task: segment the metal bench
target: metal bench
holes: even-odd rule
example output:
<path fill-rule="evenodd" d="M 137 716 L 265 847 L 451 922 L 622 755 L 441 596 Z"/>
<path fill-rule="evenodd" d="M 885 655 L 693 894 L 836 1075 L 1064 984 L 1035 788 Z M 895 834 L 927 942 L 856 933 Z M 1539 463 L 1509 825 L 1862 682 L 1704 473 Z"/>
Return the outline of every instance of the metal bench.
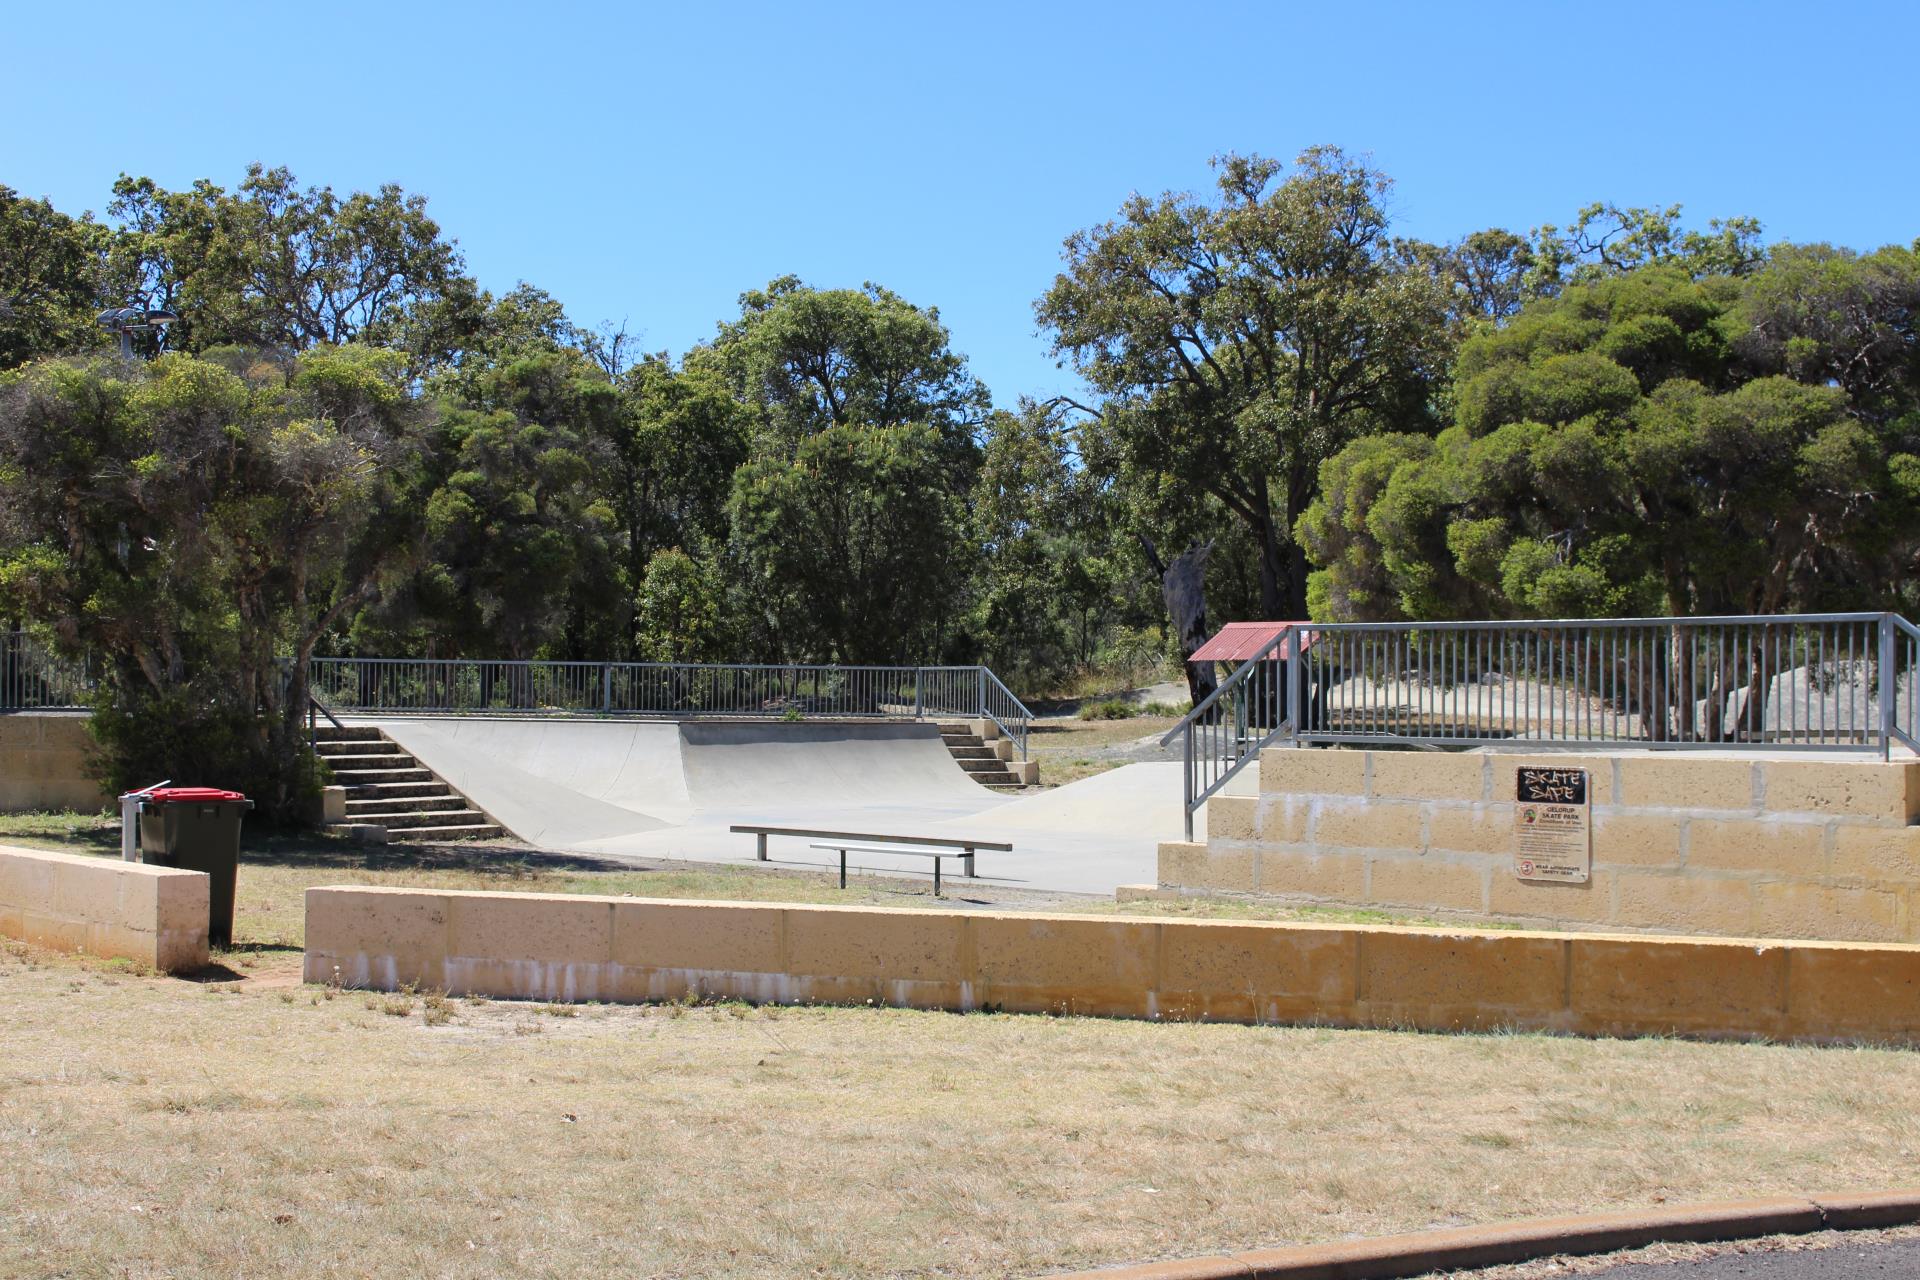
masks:
<path fill-rule="evenodd" d="M 768 860 L 768 837 L 773 836 L 791 837 L 821 842 L 813 847 L 834 848 L 880 844 L 914 846 L 918 848 L 892 848 L 879 851 L 900 854 L 919 853 L 928 848 L 958 851 L 963 860 L 963 874 L 971 878 L 975 873 L 974 859 L 976 851 L 1012 852 L 1012 843 L 965 837 L 906 836 L 872 833 L 736 824 L 729 827 L 730 832 L 756 836 L 756 859 L 763 862 Z M 938 888 L 941 861 L 935 857 L 936 893 Z M 842 860 L 842 883 L 844 887 L 844 854 Z"/>
<path fill-rule="evenodd" d="M 848 853 L 863 853 L 905 856 L 925 856 L 933 859 L 933 894 L 940 897 L 942 882 L 942 860 L 948 857 L 961 857 L 965 864 L 964 875 L 973 876 L 973 853 L 939 849 L 919 849 L 896 846 L 892 847 L 857 844 L 846 841 L 823 841 L 811 843 L 811 848 L 839 852 L 839 887 L 844 889 L 847 885 Z"/>

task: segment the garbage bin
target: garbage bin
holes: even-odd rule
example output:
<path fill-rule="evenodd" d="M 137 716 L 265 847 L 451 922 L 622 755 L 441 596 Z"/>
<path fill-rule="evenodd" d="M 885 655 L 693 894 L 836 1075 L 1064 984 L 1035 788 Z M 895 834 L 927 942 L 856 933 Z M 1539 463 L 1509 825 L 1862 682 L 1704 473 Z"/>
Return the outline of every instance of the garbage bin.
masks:
<path fill-rule="evenodd" d="M 209 944 L 218 947 L 231 946 L 241 819 L 254 804 L 239 792 L 204 787 L 161 787 L 148 792 L 140 802 L 139 831 L 142 860 L 150 864 L 204 872 L 209 876 Z"/>

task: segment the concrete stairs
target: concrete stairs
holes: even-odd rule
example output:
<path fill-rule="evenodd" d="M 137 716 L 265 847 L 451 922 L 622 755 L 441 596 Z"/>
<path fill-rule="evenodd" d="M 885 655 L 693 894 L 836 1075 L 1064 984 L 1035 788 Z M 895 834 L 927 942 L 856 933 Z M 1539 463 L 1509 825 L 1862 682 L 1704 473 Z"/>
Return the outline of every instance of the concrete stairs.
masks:
<path fill-rule="evenodd" d="M 345 824 L 358 838 L 408 843 L 502 836 L 503 830 L 374 726 L 321 727 L 317 732 L 317 752 L 333 773 L 335 784 L 345 789 Z"/>
<path fill-rule="evenodd" d="M 990 722 L 941 723 L 938 727 L 947 749 L 963 770 L 979 784 L 995 790 L 1019 790 L 1024 784 L 1011 761 L 1011 742 L 999 736 L 997 727 Z"/>

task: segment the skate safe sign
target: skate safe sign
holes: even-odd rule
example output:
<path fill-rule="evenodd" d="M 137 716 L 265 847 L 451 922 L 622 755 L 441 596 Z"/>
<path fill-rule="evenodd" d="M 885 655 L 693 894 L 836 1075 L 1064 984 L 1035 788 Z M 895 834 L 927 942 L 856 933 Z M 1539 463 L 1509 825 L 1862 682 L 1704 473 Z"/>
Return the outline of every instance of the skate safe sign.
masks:
<path fill-rule="evenodd" d="M 1565 883 L 1587 883 L 1591 875 L 1591 813 L 1587 770 L 1523 766 L 1517 770 L 1517 790 L 1515 810 L 1515 873 L 1519 879 Z"/>

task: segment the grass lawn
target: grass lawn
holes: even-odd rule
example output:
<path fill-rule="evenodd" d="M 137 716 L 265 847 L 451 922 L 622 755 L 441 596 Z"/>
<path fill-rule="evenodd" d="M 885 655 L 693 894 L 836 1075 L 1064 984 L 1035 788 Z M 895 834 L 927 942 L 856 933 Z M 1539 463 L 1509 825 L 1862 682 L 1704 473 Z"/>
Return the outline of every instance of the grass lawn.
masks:
<path fill-rule="evenodd" d="M 543 1006 L 142 977 L 9 946 L 0 949 L 0 1276 L 992 1276 L 1667 1201 L 1909 1182 L 1920 1160 L 1920 1056 L 1899 1051 L 1294 1029 L 836 1008 Z"/>

